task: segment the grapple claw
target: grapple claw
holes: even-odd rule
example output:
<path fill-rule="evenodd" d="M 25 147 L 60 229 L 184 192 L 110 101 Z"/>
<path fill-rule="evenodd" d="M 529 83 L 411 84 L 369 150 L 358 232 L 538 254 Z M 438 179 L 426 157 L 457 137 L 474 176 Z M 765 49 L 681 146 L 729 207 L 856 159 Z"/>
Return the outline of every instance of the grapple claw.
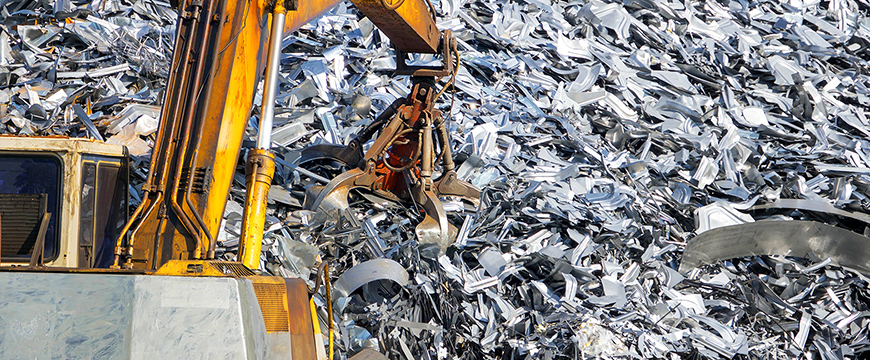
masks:
<path fill-rule="evenodd" d="M 480 198 L 480 190 L 467 182 L 459 179 L 453 170 L 445 172 L 433 185 L 436 192 L 439 196 L 453 196 L 461 198 L 472 203 L 475 207 L 479 206 Z"/>
<path fill-rule="evenodd" d="M 306 192 L 304 203 L 304 208 L 308 210 L 319 211 L 323 211 L 327 213 L 331 213 L 335 210 L 342 210 L 349 207 L 347 198 L 351 189 L 361 185 L 357 185 L 358 180 L 364 177 L 368 173 L 358 168 L 354 168 L 341 174 L 332 180 L 325 186 L 319 189 L 315 187 L 309 188 Z"/>
<path fill-rule="evenodd" d="M 414 190 L 418 195 L 418 201 L 422 206 L 425 212 L 425 218 L 415 227 L 415 233 L 417 237 L 420 248 L 420 255 L 429 258 L 437 258 L 453 242 L 450 238 L 449 233 L 447 217 L 442 204 L 433 191 L 416 188 Z"/>

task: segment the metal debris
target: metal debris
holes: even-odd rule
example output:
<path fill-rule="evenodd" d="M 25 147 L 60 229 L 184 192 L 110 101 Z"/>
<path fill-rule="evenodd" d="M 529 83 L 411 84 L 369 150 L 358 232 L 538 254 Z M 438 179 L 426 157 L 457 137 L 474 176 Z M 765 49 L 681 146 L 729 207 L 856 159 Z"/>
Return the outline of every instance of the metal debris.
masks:
<path fill-rule="evenodd" d="M 751 224 L 728 226 L 699 235 L 689 243 L 684 253 L 680 266 L 680 271 L 685 273 L 702 264 L 708 264 L 723 260 L 759 255 L 774 255 L 804 258 L 816 257 L 833 260 L 833 263 L 858 271 L 870 277 L 870 238 L 850 231 L 817 222 L 805 221 L 790 221 L 774 223 L 765 221 Z"/>
<path fill-rule="evenodd" d="M 117 117 L 126 107 L 134 105 L 157 104 L 158 113 L 172 48 L 175 12 L 168 8 L 168 3 L 157 2 L 145 7 L 142 1 L 132 2 L 113 0 L 92 2 L 74 1 L 3 1 L 3 24 L 0 29 L 0 134 L 33 135 L 64 135 L 74 137 L 90 137 L 102 140 L 104 133 L 124 133 L 124 139 L 114 141 L 129 145 L 134 155 L 141 156 L 149 152 L 148 132 L 123 130 L 119 128 L 107 129 L 117 124 Z M 154 124 L 159 116 L 152 116 Z"/>
<path fill-rule="evenodd" d="M 409 79 L 390 77 L 395 61 L 388 40 L 348 4 L 342 4 L 284 40 L 282 79 L 274 130 L 278 162 L 267 218 L 262 271 L 312 279 L 316 261 L 329 261 L 339 282 L 373 261 L 391 264 L 402 280 L 397 283 L 356 281 L 341 286 L 336 308 L 339 359 L 372 347 L 390 358 L 459 359 L 696 358 L 793 358 L 856 359 L 870 355 L 870 288 L 867 277 L 867 208 L 870 201 L 870 135 L 868 128 L 870 23 L 865 0 L 672 3 L 666 0 L 599 1 L 433 0 L 442 29 L 452 29 L 463 56 L 456 83 L 440 104 L 449 121 L 459 176 L 483 190 L 479 208 L 443 198 L 457 241 L 437 260 L 421 257 L 412 231 L 421 213 L 371 194 L 356 194 L 344 213 L 320 214 L 300 210 L 307 187 L 323 183 L 342 171 L 344 164 L 320 163 L 304 167 L 295 164 L 304 146 L 345 143 L 408 89 Z M 133 182 L 144 180 L 154 115 L 126 116 L 142 105 L 159 105 L 172 40 L 174 12 L 160 1 L 12 1 L 0 6 L 6 20 L 0 30 L 0 133 L 100 137 L 128 144 L 139 166 Z M 219 241 L 221 258 L 233 259 L 238 245 L 244 174 L 237 174 Z M 325 304 L 322 291 L 314 302 Z"/>
<path fill-rule="evenodd" d="M 402 286 L 408 285 L 408 275 L 400 263 L 387 259 L 373 259 L 355 266 L 345 271 L 338 279 L 335 283 L 334 289 L 342 297 L 346 296 L 355 290 L 370 282 L 380 280 L 391 280 Z"/>

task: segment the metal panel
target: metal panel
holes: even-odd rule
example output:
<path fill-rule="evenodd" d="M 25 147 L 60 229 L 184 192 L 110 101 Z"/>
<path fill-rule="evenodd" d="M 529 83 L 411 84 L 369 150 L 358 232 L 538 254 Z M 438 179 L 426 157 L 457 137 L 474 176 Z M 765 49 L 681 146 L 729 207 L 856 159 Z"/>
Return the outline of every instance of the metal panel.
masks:
<path fill-rule="evenodd" d="M 441 35 L 436 25 L 429 8 L 423 0 L 395 0 L 389 3 L 385 0 L 352 0 L 353 4 L 359 8 L 377 27 L 389 37 L 391 42 L 402 52 L 411 53 L 437 53 Z M 392 10 L 389 6 L 396 7 Z"/>
<path fill-rule="evenodd" d="M 282 284 L 258 282 L 254 281 L 253 288 L 255 293 L 262 313 L 264 318 L 265 327 L 267 332 L 285 332 L 289 331 L 288 320 L 289 322 L 288 307 L 286 297 L 286 287 Z"/>
<path fill-rule="evenodd" d="M 99 359 L 124 359 L 129 357 L 129 348 L 131 341 L 132 301 L 134 276 L 33 273 L 5 273 L 0 273 L 0 328 L 0 359 Z"/>
<path fill-rule="evenodd" d="M 285 332 L 267 340 L 262 318 L 249 280 L 232 278 L 197 278 L 169 276 L 74 273 L 0 272 L 0 345 L 0 359 L 38 358 L 83 359 L 151 359 L 155 358 L 216 359 L 258 359 L 285 358 L 283 349 L 289 348 L 289 334 Z"/>
<path fill-rule="evenodd" d="M 285 279 L 288 309 L 290 309 L 289 326 L 292 348 L 292 358 L 297 359 L 317 359 L 314 337 L 313 325 L 309 303 L 308 287 L 304 281 L 300 279 Z"/>

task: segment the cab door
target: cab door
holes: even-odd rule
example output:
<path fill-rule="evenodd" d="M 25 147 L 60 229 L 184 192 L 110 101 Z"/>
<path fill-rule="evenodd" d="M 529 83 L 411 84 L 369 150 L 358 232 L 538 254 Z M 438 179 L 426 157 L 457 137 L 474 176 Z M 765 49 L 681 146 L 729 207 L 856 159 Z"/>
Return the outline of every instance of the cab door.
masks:
<path fill-rule="evenodd" d="M 103 156 L 83 155 L 82 163 L 79 248 L 78 257 L 78 268 L 107 268 L 112 264 L 116 240 L 127 218 L 127 210 L 129 175 L 126 159 Z"/>

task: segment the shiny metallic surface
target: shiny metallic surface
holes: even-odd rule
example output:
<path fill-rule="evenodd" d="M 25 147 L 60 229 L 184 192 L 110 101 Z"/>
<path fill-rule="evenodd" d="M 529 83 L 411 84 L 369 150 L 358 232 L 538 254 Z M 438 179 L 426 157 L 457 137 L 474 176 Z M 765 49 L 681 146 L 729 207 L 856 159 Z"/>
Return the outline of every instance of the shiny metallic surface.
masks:
<path fill-rule="evenodd" d="M 284 7 L 280 7 L 272 13 L 272 26 L 269 38 L 268 50 L 266 58 L 266 74 L 264 82 L 262 105 L 260 115 L 260 125 L 257 138 L 257 149 L 271 149 L 271 135 L 275 106 L 275 99 L 278 88 L 278 72 L 280 65 L 282 42 L 282 31 L 284 27 L 285 19 L 285 13 L 282 11 Z"/>
<path fill-rule="evenodd" d="M 853 232 L 821 223 L 804 221 L 762 221 L 754 223 L 728 226 L 708 231 L 694 238 L 686 248 L 679 268 L 681 272 L 686 273 L 699 266 L 747 256 L 772 255 L 799 257 L 806 257 L 810 254 L 823 259 L 830 258 L 838 265 L 855 269 L 870 277 L 870 238 Z"/>
<path fill-rule="evenodd" d="M 311 298 L 334 329 L 336 357 L 382 352 L 390 358 L 553 359 L 588 358 L 792 359 L 861 359 L 869 352 L 867 275 L 845 263 L 846 244 L 837 241 L 854 237 L 829 230 L 869 234 L 865 215 L 870 194 L 867 66 L 870 30 L 863 0 L 682 3 L 668 0 L 614 1 L 432 0 L 439 31 L 452 32 L 459 55 L 452 73 L 441 68 L 442 51 L 451 49 L 436 43 L 436 53 L 417 54 L 388 39 L 383 22 L 412 6 L 429 7 L 429 2 L 375 1 L 371 11 L 333 0 L 300 2 L 286 17 L 271 144 L 277 161 L 271 188 L 266 197 L 260 271 L 311 280 L 319 259 L 328 262 L 335 277 L 373 259 L 391 259 L 409 273 L 407 285 L 372 280 L 345 296 L 331 298 L 322 291 Z M 149 108 L 162 101 L 174 34 L 186 35 L 180 16 L 192 17 L 191 0 L 172 10 L 161 1 L 105 0 L 91 6 L 80 1 L 5 0 L 0 28 L 0 133 L 99 137 L 130 149 L 133 204 L 150 203 L 162 192 L 138 191 L 160 154 L 147 155 L 160 139 L 152 134 L 159 124 Z M 434 87 L 444 92 L 431 109 L 441 111 L 445 137 L 437 119 L 431 125 L 434 147 L 431 188 L 446 215 L 448 235 L 456 238 L 441 256 L 423 255 L 441 247 L 421 244 L 416 229 L 427 222 L 435 239 L 443 229 L 415 186 L 430 186 L 419 170 L 393 171 L 385 165 L 353 160 L 392 146 L 393 169 L 404 168 L 422 147 L 423 127 L 407 130 L 389 123 L 397 115 L 415 119 L 414 110 L 400 111 L 415 83 L 401 74 L 444 76 Z M 215 236 L 215 258 L 238 257 L 245 199 L 238 149 L 256 149 L 253 135 L 192 132 L 188 149 L 213 147 L 212 138 L 229 139 L 209 193 L 190 192 L 193 209 L 201 197 L 215 198 L 202 219 Z M 220 21 L 264 60 L 267 36 L 251 37 L 249 31 L 268 32 L 270 11 L 258 2 L 243 28 L 232 10 Z M 333 207 L 338 217 L 303 203 L 350 167 L 365 170 L 366 175 L 344 183 L 351 191 Z M 220 85 L 204 91 L 204 98 L 227 103 L 260 96 L 256 91 L 224 97 Z M 169 217 L 156 228 L 187 236 L 177 214 L 163 211 Z M 244 129 L 251 120 L 250 103 L 231 106 Z M 242 88 L 257 89 L 258 76 L 232 78 Z M 403 17 L 394 29 L 406 29 L 427 20 L 419 17 Z M 159 205 L 137 217 L 161 217 Z M 809 222 L 809 227 L 777 232 L 777 228 Z M 206 165 L 211 154 L 183 161 Z M 406 30 L 404 41 L 426 33 Z M 709 252 L 737 258 L 697 257 Z M 174 132 L 186 129 L 184 114 Z M 698 264 L 682 274 L 680 265 Z"/>

